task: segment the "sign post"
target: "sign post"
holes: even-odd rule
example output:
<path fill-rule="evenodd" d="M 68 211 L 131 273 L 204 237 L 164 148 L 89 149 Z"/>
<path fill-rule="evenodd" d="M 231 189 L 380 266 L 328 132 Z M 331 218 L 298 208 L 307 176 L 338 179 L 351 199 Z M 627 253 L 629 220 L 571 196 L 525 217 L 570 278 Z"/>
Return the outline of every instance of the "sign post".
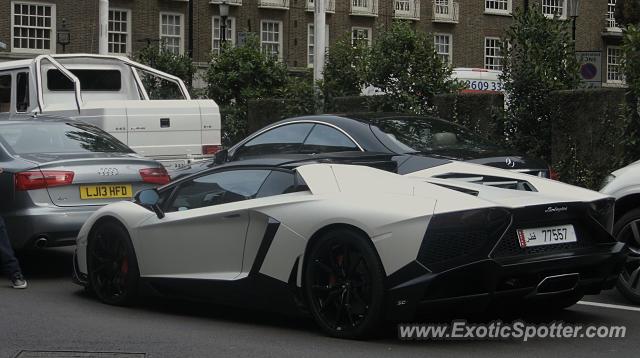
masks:
<path fill-rule="evenodd" d="M 582 87 L 587 88 L 598 88 L 602 86 L 602 51 L 577 51 L 576 54 L 577 59 L 580 66 L 580 71 L 579 71 L 582 82 Z"/>

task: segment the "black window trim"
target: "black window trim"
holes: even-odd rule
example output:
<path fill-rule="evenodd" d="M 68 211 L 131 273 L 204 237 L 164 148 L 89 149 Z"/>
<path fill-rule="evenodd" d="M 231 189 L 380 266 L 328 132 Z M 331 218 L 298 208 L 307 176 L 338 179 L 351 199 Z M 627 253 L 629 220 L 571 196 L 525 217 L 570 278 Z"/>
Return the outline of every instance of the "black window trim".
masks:
<path fill-rule="evenodd" d="M 356 145 L 359 151 L 364 152 L 366 151 L 363 148 L 351 135 L 341 128 L 333 124 L 326 122 L 318 120 L 295 120 L 282 123 L 265 128 L 251 136 L 247 138 L 243 141 L 230 149 L 230 157 L 233 158 L 237 150 L 242 147 L 247 143 L 257 137 L 269 131 L 288 125 L 304 123 L 319 125 L 325 125 L 337 130 L 343 134 Z M 306 136 L 308 137 L 315 127 L 314 125 Z M 304 140 L 303 143 L 304 146 Z"/>

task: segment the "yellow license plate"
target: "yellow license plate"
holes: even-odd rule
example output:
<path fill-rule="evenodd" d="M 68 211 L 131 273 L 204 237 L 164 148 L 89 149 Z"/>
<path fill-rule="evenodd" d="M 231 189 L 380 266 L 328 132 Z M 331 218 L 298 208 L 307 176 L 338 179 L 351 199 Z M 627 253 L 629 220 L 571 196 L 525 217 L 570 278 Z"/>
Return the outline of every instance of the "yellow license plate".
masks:
<path fill-rule="evenodd" d="M 128 184 L 124 184 L 120 185 L 80 185 L 80 196 L 82 200 L 103 199 L 110 199 L 125 198 L 129 199 L 133 196 L 132 189 L 132 185 Z"/>

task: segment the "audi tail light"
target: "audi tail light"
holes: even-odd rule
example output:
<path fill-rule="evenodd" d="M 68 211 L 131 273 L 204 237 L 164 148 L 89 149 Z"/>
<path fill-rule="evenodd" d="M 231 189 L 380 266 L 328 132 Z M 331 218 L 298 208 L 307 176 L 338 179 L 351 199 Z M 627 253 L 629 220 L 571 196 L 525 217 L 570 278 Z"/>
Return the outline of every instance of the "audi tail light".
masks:
<path fill-rule="evenodd" d="M 171 180 L 169 175 L 165 168 L 161 167 L 156 168 L 148 168 L 139 170 L 139 173 L 143 181 L 143 182 L 151 184 L 163 185 L 169 183 Z"/>
<path fill-rule="evenodd" d="M 31 171 L 20 172 L 15 175 L 15 186 L 17 191 L 24 191 L 42 189 L 59 186 L 71 185 L 74 178 L 74 172 L 68 171 L 47 171 L 33 170 Z"/>

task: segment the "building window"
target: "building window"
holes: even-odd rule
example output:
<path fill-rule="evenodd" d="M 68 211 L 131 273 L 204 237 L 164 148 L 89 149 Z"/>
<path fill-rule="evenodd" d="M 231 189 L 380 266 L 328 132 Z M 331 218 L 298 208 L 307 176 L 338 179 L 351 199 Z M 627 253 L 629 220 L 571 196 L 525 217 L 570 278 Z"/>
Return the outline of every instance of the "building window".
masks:
<path fill-rule="evenodd" d="M 219 54 L 220 50 L 222 27 L 221 29 L 221 18 L 218 16 L 214 16 L 212 19 L 212 27 L 213 31 L 212 42 L 212 51 L 217 54 Z M 227 17 L 225 40 L 232 45 L 235 45 L 235 24 L 236 22 L 234 17 Z"/>
<path fill-rule="evenodd" d="M 108 52 L 112 54 L 127 54 L 131 52 L 130 12 L 129 10 L 109 9 L 108 34 Z"/>
<path fill-rule="evenodd" d="M 452 60 L 452 36 L 449 34 L 434 34 L 434 44 L 435 50 L 437 54 L 443 62 L 445 64 L 451 64 Z"/>
<path fill-rule="evenodd" d="M 54 4 L 13 2 L 12 5 L 12 51 L 36 53 L 54 53 L 56 44 L 55 37 L 55 21 L 56 17 Z"/>
<path fill-rule="evenodd" d="M 498 14 L 510 14 L 512 7 L 512 0 L 485 0 L 485 13 Z"/>
<path fill-rule="evenodd" d="M 485 65 L 485 69 L 496 70 L 502 70 L 502 66 L 501 62 L 502 60 L 501 47 L 501 41 L 499 38 L 489 37 L 485 37 L 485 59 L 484 61 Z"/>
<path fill-rule="evenodd" d="M 315 40 L 314 31 L 314 27 L 313 23 L 309 23 L 308 26 L 308 67 L 313 67 L 314 62 Z M 329 28 L 327 25 L 325 28 L 325 54 L 329 48 Z"/>
<path fill-rule="evenodd" d="M 371 28 L 359 27 L 352 27 L 352 44 L 353 46 L 357 46 L 358 44 L 363 43 L 370 47 L 371 44 L 371 34 L 372 30 Z"/>
<path fill-rule="evenodd" d="M 622 61 L 623 53 L 621 48 L 617 46 L 608 46 L 607 49 L 607 83 L 616 84 L 624 84 L 625 82 L 622 65 Z"/>
<path fill-rule="evenodd" d="M 160 13 L 160 35 L 161 43 L 164 49 L 175 54 L 182 54 L 184 49 L 183 45 L 184 31 L 182 14 Z"/>
<path fill-rule="evenodd" d="M 283 46 L 282 39 L 282 22 L 276 21 L 263 20 L 261 23 L 261 44 L 263 52 L 276 56 L 279 60 L 283 60 L 283 55 L 282 50 Z"/>
<path fill-rule="evenodd" d="M 352 0 L 352 7 L 361 8 L 368 8 L 369 6 L 369 1 L 373 1 L 371 0 Z"/>
<path fill-rule="evenodd" d="M 619 26 L 616 21 L 615 17 L 615 13 L 616 1 L 618 0 L 608 0 L 607 22 L 607 27 L 610 28 L 619 28 Z"/>
<path fill-rule="evenodd" d="M 567 8 L 566 10 L 567 2 L 564 0 L 542 0 L 542 10 L 544 15 L 548 17 L 553 18 L 557 16 L 562 19 L 566 19 L 566 14 Z"/>

